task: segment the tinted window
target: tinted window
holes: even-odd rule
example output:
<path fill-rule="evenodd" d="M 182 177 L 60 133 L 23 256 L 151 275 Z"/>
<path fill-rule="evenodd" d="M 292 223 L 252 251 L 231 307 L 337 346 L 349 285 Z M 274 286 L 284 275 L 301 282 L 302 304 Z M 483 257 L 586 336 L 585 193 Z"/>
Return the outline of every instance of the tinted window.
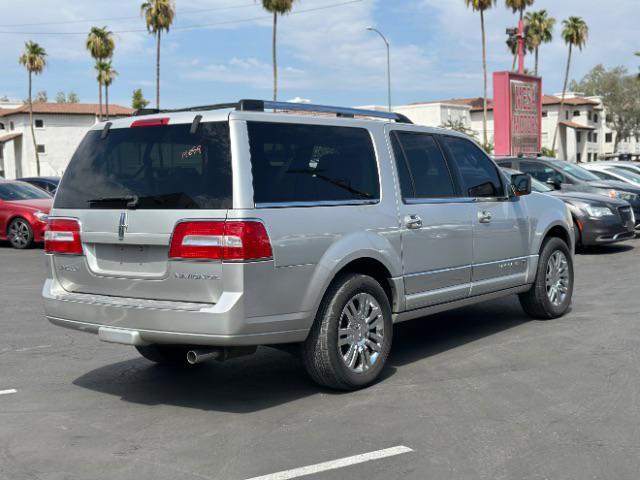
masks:
<path fill-rule="evenodd" d="M 463 181 L 465 196 L 472 197 L 501 197 L 505 195 L 504 191 L 497 168 L 493 162 L 488 158 L 484 152 L 471 141 L 461 138 L 444 136 L 443 142 L 451 158 L 455 161 Z"/>
<path fill-rule="evenodd" d="M 415 198 L 419 199 L 452 197 L 456 195 L 453 182 L 444 157 L 432 135 L 406 132 L 393 132 L 392 137 L 392 143 L 398 169 L 401 189 L 403 198 Z"/>
<path fill-rule="evenodd" d="M 588 170 L 576 165 L 572 164 L 567 161 L 561 160 L 548 160 L 552 165 L 564 172 L 566 172 L 575 177 L 581 180 L 588 181 L 598 180 L 598 177 Z"/>
<path fill-rule="evenodd" d="M 50 195 L 38 188 L 28 184 L 20 182 L 21 183 L 0 183 L 0 200 L 11 201 L 37 199 L 44 199 L 51 198 Z"/>
<path fill-rule="evenodd" d="M 368 131 L 360 128 L 270 123 L 248 122 L 255 203 L 309 202 L 332 201 L 379 200 L 379 185 L 377 165 L 371 137 Z"/>
<path fill-rule="evenodd" d="M 530 175 L 535 179 L 541 182 L 546 183 L 551 180 L 555 183 L 566 183 L 563 175 L 552 168 L 540 162 L 536 162 L 520 161 L 520 168 L 521 171 Z"/>
<path fill-rule="evenodd" d="M 232 208 L 231 156 L 228 122 L 201 123 L 195 134 L 190 133 L 191 124 L 166 126 L 112 129 L 104 139 L 101 131 L 90 131 L 79 146 L 68 167 L 57 194 L 55 204 L 56 208 L 123 208 L 133 200 L 138 209 L 209 209 Z"/>

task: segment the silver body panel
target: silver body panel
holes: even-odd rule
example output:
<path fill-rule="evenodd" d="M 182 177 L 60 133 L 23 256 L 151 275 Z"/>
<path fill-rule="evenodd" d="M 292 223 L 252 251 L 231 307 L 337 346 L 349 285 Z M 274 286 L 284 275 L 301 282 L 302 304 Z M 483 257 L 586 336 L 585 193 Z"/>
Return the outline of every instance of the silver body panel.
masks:
<path fill-rule="evenodd" d="M 81 222 L 84 256 L 47 255 L 47 278 L 43 290 L 46 317 L 54 324 L 98 334 L 107 341 L 132 344 L 171 343 L 225 346 L 302 342 L 308 334 L 325 291 L 341 269 L 357 260 L 373 259 L 388 272 L 395 322 L 526 290 L 534 280 L 538 255 L 543 239 L 552 227 L 561 227 L 570 237 L 573 233 L 570 217 L 562 201 L 539 193 L 517 198 L 489 199 L 458 198 L 406 204 L 401 199 L 394 158 L 388 140 L 389 128 L 443 134 L 440 130 L 380 121 L 255 112 L 201 112 L 203 122 L 230 120 L 234 208 L 227 210 L 127 210 L 127 232 L 119 237 L 122 210 L 89 210 L 53 209 L 50 216 L 76 218 Z M 247 121 L 359 127 L 369 130 L 377 158 L 380 183 L 380 201 L 304 204 L 254 204 Z M 185 219 L 257 219 L 264 224 L 272 244 L 273 260 L 242 263 L 207 261 L 168 260 L 168 251 L 175 223 Z M 172 123 L 192 123 L 195 113 L 170 114 Z M 419 215 L 423 222 L 421 228 L 408 229 L 404 221 L 408 215 Z M 111 129 L 128 128 L 131 120 L 114 120 Z M 489 224 L 478 221 L 483 212 L 491 212 L 492 220 Z"/>

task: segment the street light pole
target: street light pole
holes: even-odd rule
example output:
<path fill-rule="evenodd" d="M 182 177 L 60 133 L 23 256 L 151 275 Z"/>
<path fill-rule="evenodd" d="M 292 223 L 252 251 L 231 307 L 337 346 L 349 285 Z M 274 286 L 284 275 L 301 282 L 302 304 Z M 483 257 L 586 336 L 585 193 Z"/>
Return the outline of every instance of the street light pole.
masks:
<path fill-rule="evenodd" d="M 366 30 L 376 32 L 382 39 L 386 45 L 387 53 L 387 66 L 388 100 L 388 111 L 390 112 L 392 111 L 391 88 L 391 74 L 390 51 L 390 45 L 386 38 L 382 33 L 382 32 L 372 26 L 368 26 Z"/>

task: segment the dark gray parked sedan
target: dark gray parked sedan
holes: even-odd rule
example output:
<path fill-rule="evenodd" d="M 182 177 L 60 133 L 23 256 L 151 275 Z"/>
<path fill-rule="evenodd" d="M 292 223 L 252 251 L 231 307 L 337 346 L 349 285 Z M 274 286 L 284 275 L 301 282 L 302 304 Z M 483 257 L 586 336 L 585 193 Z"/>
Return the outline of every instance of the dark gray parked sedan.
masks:
<path fill-rule="evenodd" d="M 576 246 L 589 246 L 614 243 L 635 238 L 635 229 L 636 219 L 630 204 L 626 201 L 611 198 L 601 195 L 583 192 L 555 190 L 532 177 L 532 191 L 557 197 L 565 202 L 570 208 L 574 221 L 576 241 Z M 510 169 L 503 169 L 510 175 L 520 172 Z"/>

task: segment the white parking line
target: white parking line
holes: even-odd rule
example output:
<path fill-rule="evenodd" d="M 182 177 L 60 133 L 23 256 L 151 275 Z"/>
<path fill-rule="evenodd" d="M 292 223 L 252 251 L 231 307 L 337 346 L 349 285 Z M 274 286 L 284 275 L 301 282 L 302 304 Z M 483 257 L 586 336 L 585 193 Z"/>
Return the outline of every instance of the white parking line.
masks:
<path fill-rule="evenodd" d="M 252 478 L 246 480 L 287 480 L 319 473 L 322 472 L 346 467 L 370 461 L 412 452 L 412 449 L 404 446 L 397 446 L 390 448 L 371 452 L 312 465 Z"/>
<path fill-rule="evenodd" d="M 17 393 L 17 390 L 15 389 L 8 389 L 6 390 L 0 390 L 0 395 L 4 395 Z"/>

